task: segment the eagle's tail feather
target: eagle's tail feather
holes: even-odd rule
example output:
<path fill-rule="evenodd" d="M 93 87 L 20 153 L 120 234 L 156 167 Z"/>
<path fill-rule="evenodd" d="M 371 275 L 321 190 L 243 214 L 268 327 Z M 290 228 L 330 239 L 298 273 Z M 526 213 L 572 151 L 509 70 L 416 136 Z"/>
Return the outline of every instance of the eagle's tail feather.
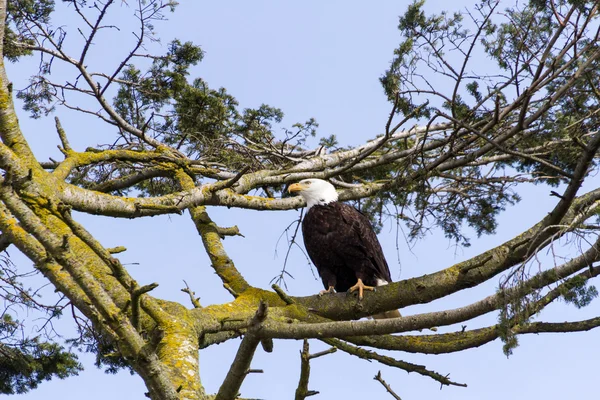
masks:
<path fill-rule="evenodd" d="M 393 311 L 388 311 L 374 315 L 371 317 L 374 319 L 381 319 L 396 318 L 401 317 L 401 312 L 400 314 L 399 310 L 391 310 Z"/>

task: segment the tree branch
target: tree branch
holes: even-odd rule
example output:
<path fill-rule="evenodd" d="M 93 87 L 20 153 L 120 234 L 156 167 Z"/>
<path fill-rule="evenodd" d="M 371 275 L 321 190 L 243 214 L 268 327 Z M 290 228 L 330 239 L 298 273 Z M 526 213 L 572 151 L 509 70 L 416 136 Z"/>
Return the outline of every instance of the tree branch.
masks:
<path fill-rule="evenodd" d="M 384 356 L 372 351 L 366 350 L 349 344 L 343 341 L 336 339 L 323 339 L 324 342 L 336 347 L 340 350 L 363 359 L 371 360 L 375 360 L 383 364 L 404 370 L 409 373 L 411 372 L 415 372 L 421 375 L 429 377 L 441 383 L 442 385 L 453 386 L 467 387 L 466 384 L 454 382 L 449 379 L 448 375 L 444 376 L 436 372 L 428 370 L 425 366 L 414 364 Z"/>
<path fill-rule="evenodd" d="M 426 354 L 443 354 L 461 351 L 467 349 L 481 346 L 496 339 L 500 336 L 500 324 L 472 330 L 465 330 L 445 334 L 410 336 L 398 336 L 398 335 L 347 337 L 343 339 L 358 346 L 368 346 L 386 350 L 392 350 Z M 527 320 L 557 298 L 564 294 L 576 284 L 580 284 L 600 274 L 600 267 L 593 267 L 563 282 L 540 299 L 529 305 L 520 313 L 512 318 L 502 329 L 510 328 L 515 335 L 526 333 L 535 333 L 534 331 L 530 332 L 527 327 L 532 324 L 519 322 Z M 536 285 L 530 286 L 533 282 L 524 282 L 522 287 L 510 293 L 502 292 L 499 300 L 505 303 L 513 298 L 518 298 L 526 296 L 542 286 Z M 496 308 L 501 308 L 503 304 L 498 303 Z M 587 326 L 591 329 L 596 326 L 590 325 L 580 325 Z M 576 323 L 572 327 L 580 327 Z M 562 278 L 557 277 L 557 281 Z M 569 326 L 568 322 L 565 329 Z"/>
<path fill-rule="evenodd" d="M 55 117 L 55 121 L 56 129 L 62 144 L 62 147 L 66 153 L 72 150 L 65 132 L 62 126 L 58 117 Z"/>
<path fill-rule="evenodd" d="M 178 396 L 169 378 L 155 353 L 149 353 L 144 350 L 146 344 L 131 324 L 117 317 L 120 313 L 120 309 L 114 302 L 110 295 L 99 283 L 81 262 L 81 253 L 74 255 L 70 247 L 64 248 L 62 239 L 41 222 L 37 216 L 17 197 L 11 192 L 11 188 L 4 185 L 0 190 L 0 197 L 9 210 L 17 218 L 24 228 L 38 240 L 49 254 L 60 263 L 83 291 L 106 322 L 106 328 L 110 327 L 114 331 L 112 340 L 120 340 L 120 350 L 127 357 L 137 357 L 140 361 L 137 366 L 137 370 L 144 379 L 152 395 L 158 397 L 166 399 L 177 399 Z M 54 223 L 53 229 L 60 229 Z M 88 317 L 94 317 L 94 313 L 90 313 Z M 90 306 L 82 309 L 89 310 Z M 87 262 L 95 262 L 88 259 Z"/>
<path fill-rule="evenodd" d="M 308 388 L 309 379 L 310 375 L 310 361 L 309 344 L 307 339 L 304 339 L 302 351 L 300 352 L 301 360 L 301 369 L 300 376 L 297 388 L 295 392 L 295 400 L 303 400 L 307 397 L 309 397 L 320 393 L 318 391 L 310 390 Z"/>
<path fill-rule="evenodd" d="M 528 259 L 533 252 L 541 249 L 531 248 L 531 239 L 557 240 L 576 227 L 577 223 L 591 216 L 599 205 L 600 190 L 594 190 L 575 199 L 560 225 L 541 231 L 542 221 L 509 241 L 477 256 L 435 273 L 390 284 L 378 288 L 377 293 L 367 296 L 360 302 L 348 302 L 345 294 L 331 295 L 324 299 L 317 296 L 305 297 L 295 297 L 294 301 L 324 317 L 337 320 L 356 318 L 405 307 L 409 305 L 425 303 L 469 287 L 475 286 Z M 557 277 L 553 275 L 556 271 L 550 270 L 537 276 L 541 285 L 554 282 L 561 277 L 565 277 L 585 267 L 598 258 L 598 244 L 594 244 L 588 251 L 557 269 Z M 491 296 L 460 312 L 467 319 L 473 318 L 480 309 L 494 310 L 495 296 Z M 434 323 L 428 326 L 420 326 L 419 329 L 441 325 Z M 461 320 L 450 319 L 452 324 Z M 530 284 L 536 284 L 535 280 Z"/>
<path fill-rule="evenodd" d="M 202 308 L 198 298 L 195 297 L 195 292 L 191 290 L 189 286 L 185 280 L 183 281 L 186 286 L 185 288 L 181 289 L 181 291 L 188 294 L 191 302 L 195 309 L 196 308 Z"/>
<path fill-rule="evenodd" d="M 402 400 L 392 389 L 389 384 L 386 383 L 383 379 L 381 375 L 381 371 L 378 371 L 377 375 L 373 378 L 376 380 L 380 382 L 391 396 L 395 399 L 398 400 Z"/>
<path fill-rule="evenodd" d="M 246 376 L 256 349 L 261 340 L 257 334 L 262 328 L 262 324 L 267 315 L 267 303 L 261 302 L 244 337 L 229 371 L 214 400 L 234 400 L 237 396 L 242 383 Z"/>
<path fill-rule="evenodd" d="M 207 212 L 205 207 L 190 207 L 190 215 L 203 242 L 205 249 L 211 260 L 212 266 L 225 285 L 239 295 L 249 288 L 250 286 L 243 276 L 239 272 L 232 261 L 227 254 L 223 246 L 218 226 L 213 222 Z M 175 176 L 180 185 L 183 189 L 194 188 L 194 183 L 186 172 L 179 170 Z"/>

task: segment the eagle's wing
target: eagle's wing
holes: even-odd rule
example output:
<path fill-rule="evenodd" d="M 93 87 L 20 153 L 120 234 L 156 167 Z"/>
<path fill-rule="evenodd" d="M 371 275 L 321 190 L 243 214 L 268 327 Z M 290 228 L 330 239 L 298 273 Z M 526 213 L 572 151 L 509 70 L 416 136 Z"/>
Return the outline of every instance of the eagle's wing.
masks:
<path fill-rule="evenodd" d="M 353 258 L 359 258 L 362 267 L 374 273 L 376 278 L 391 282 L 390 271 L 381 246 L 368 218 L 352 206 L 342 203 L 336 203 L 344 222 L 352 229 L 348 229 L 346 233 L 349 239 L 347 243 L 352 244 L 345 251 L 349 263 L 354 263 Z"/>
<path fill-rule="evenodd" d="M 339 235 L 340 225 L 343 221 L 338 211 L 329 206 L 313 206 L 306 214 L 302 222 L 302 231 L 306 250 L 312 262 L 316 268 L 323 282 L 324 286 L 327 290 L 334 281 L 336 290 L 346 290 L 355 282 L 354 274 L 346 268 L 344 258 L 340 256 L 342 244 L 345 240 Z"/>

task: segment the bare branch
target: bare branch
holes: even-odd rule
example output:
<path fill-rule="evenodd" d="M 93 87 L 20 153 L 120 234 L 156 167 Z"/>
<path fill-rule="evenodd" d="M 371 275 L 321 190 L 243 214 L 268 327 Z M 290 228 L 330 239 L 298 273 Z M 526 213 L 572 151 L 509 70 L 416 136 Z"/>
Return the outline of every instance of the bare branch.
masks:
<path fill-rule="evenodd" d="M 110 248 L 105 249 L 111 254 L 118 254 L 126 251 L 127 249 L 126 247 L 122 246 L 116 246 L 118 247 Z"/>
<path fill-rule="evenodd" d="M 231 227 L 217 227 L 217 231 L 220 237 L 223 239 L 227 236 L 239 236 L 244 237 L 244 235 L 240 233 L 239 229 L 236 225 Z"/>
<path fill-rule="evenodd" d="M 290 304 L 294 304 L 294 302 L 293 298 L 288 295 L 282 288 L 275 284 L 272 284 L 271 287 L 284 302 L 289 305 Z"/>
<path fill-rule="evenodd" d="M 381 375 L 381 371 L 378 371 L 377 375 L 373 378 L 376 380 L 380 382 L 391 396 L 395 399 L 397 400 L 401 400 L 400 396 L 399 396 L 391 389 L 390 385 L 386 383 L 383 379 Z"/>
<path fill-rule="evenodd" d="M 181 289 L 181 291 L 188 294 L 191 302 L 195 309 L 196 308 L 202 308 L 199 301 L 200 298 L 196 298 L 195 296 L 195 292 L 191 290 L 189 286 L 185 280 L 183 281 L 186 286 L 185 288 Z"/>
<path fill-rule="evenodd" d="M 62 144 L 63 149 L 68 152 L 68 151 L 72 150 L 69 143 L 65 132 L 62 126 L 58 117 L 55 117 L 56 128 Z"/>
<path fill-rule="evenodd" d="M 439 382 L 443 385 L 454 386 L 467 387 L 466 384 L 454 382 L 449 379 L 448 375 L 444 376 L 436 372 L 428 370 L 425 366 L 414 364 L 384 356 L 372 351 L 366 350 L 349 344 L 343 341 L 336 339 L 323 339 L 324 342 L 336 347 L 340 350 L 363 359 L 374 360 L 386 365 L 398 368 L 409 372 L 415 372 L 421 375 L 429 377 Z"/>
<path fill-rule="evenodd" d="M 309 390 L 308 386 L 310 374 L 310 361 L 309 344 L 307 339 L 304 339 L 302 351 L 300 352 L 301 360 L 301 369 L 299 381 L 298 386 L 295 392 L 295 400 L 303 400 L 307 397 L 315 395 L 320 393 L 317 391 Z"/>

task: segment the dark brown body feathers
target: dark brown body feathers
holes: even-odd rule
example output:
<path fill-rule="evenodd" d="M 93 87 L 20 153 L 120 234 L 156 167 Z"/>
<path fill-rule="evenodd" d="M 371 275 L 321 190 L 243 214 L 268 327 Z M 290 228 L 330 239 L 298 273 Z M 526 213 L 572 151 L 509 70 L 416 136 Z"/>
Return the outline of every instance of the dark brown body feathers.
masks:
<path fill-rule="evenodd" d="M 347 291 L 350 287 L 357 283 L 358 278 L 362 279 L 364 284 L 370 286 L 377 286 L 377 279 L 391 282 L 390 272 L 380 244 L 369 220 L 361 213 L 352 206 L 338 202 L 332 202 L 325 205 L 315 205 L 310 208 L 303 220 L 302 227 L 305 246 L 309 256 L 321 276 L 325 288 L 334 287 L 337 292 Z"/>

